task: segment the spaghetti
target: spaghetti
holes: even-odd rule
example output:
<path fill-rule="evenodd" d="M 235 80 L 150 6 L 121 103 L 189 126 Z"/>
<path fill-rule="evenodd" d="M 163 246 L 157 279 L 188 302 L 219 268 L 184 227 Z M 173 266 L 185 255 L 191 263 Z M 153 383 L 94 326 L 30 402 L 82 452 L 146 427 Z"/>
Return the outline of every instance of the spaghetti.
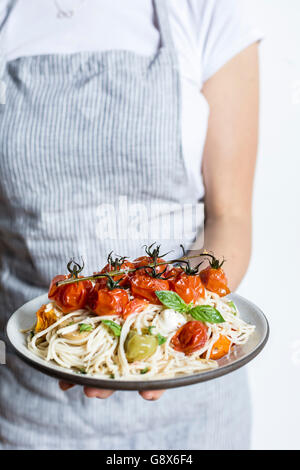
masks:
<path fill-rule="evenodd" d="M 61 367 L 101 378 L 127 380 L 154 379 L 170 378 L 182 375 L 190 375 L 218 367 L 218 362 L 211 359 L 212 350 L 221 337 L 226 337 L 230 345 L 228 353 L 237 345 L 246 344 L 255 327 L 244 322 L 240 317 L 235 305 L 226 298 L 221 298 L 218 294 L 205 290 L 205 295 L 194 304 L 198 306 L 210 306 L 217 310 L 225 320 L 221 323 L 205 323 L 207 330 L 207 339 L 201 348 L 189 355 L 174 349 L 172 339 L 177 331 L 193 319 L 189 312 L 181 313 L 164 305 L 149 304 L 141 311 L 131 313 L 126 319 L 117 314 L 97 316 L 89 308 L 79 309 L 65 315 L 55 302 L 51 302 L 41 308 L 45 315 L 52 316 L 54 322 L 46 328 L 40 331 L 35 331 L 28 334 L 28 348 L 36 355 L 47 361 L 53 361 Z M 134 332 L 138 338 L 148 336 L 158 343 L 152 355 L 141 360 L 129 361 L 126 346 L 129 334 Z"/>

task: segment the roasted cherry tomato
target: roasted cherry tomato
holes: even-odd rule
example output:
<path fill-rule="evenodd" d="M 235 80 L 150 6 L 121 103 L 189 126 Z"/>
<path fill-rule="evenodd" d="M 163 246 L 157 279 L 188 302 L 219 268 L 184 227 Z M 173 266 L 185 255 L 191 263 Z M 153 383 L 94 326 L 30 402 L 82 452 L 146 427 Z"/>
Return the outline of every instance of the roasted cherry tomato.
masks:
<path fill-rule="evenodd" d="M 124 320 L 126 320 L 128 316 L 129 316 L 134 313 L 141 313 L 149 304 L 148 300 L 137 298 L 132 300 L 126 305 L 126 307 L 123 316 Z"/>
<path fill-rule="evenodd" d="M 205 344 L 208 338 L 208 328 L 202 322 L 198 321 L 190 321 L 183 325 L 175 334 L 171 339 L 171 343 L 173 347 L 176 351 L 182 352 L 189 355 L 202 348 Z"/>
<path fill-rule="evenodd" d="M 228 354 L 229 350 L 230 350 L 231 342 L 226 336 L 222 335 L 221 335 L 217 341 L 214 344 L 210 354 L 210 359 L 216 360 L 220 359 L 227 354 Z"/>
<path fill-rule="evenodd" d="M 76 282 L 62 286 L 57 286 L 56 284 L 57 282 L 72 278 L 72 277 L 77 278 L 83 267 L 76 263 L 71 260 L 68 264 L 68 270 L 70 271 L 70 275 L 67 276 L 63 275 L 59 275 L 53 278 L 52 282 L 51 282 L 48 294 L 49 299 L 54 300 L 57 306 L 66 314 L 77 310 L 85 307 L 86 305 L 88 296 L 92 288 L 92 283 L 89 281 L 82 281 Z M 73 268 L 71 269 L 72 264 L 73 264 Z"/>
<path fill-rule="evenodd" d="M 191 302 L 195 303 L 201 298 L 205 297 L 205 289 L 203 285 L 199 275 L 189 275 L 184 272 L 178 275 L 176 279 L 172 283 L 172 287 L 175 292 L 188 304 Z"/>
<path fill-rule="evenodd" d="M 167 273 L 166 277 L 170 283 L 170 287 L 188 304 L 192 302 L 197 302 L 201 298 L 205 298 L 205 289 L 202 283 L 201 279 L 199 275 L 199 268 L 203 262 L 202 260 L 197 266 L 192 267 L 188 259 L 188 255 L 182 244 L 181 246 L 183 253 L 183 258 L 179 266 L 174 267 Z"/>
<path fill-rule="evenodd" d="M 222 267 L 224 260 L 221 262 L 212 255 L 205 254 L 211 258 L 210 262 L 209 260 L 210 265 L 205 269 L 200 272 L 200 275 L 202 282 L 207 290 L 217 294 L 221 297 L 225 296 L 231 292 L 228 286 L 228 282 L 225 274 Z"/>
<path fill-rule="evenodd" d="M 147 359 L 154 354 L 158 346 L 158 342 L 156 337 L 148 334 L 138 334 L 134 331 L 130 331 L 127 336 L 124 346 L 125 352 L 128 362 L 142 361 Z"/>
<path fill-rule="evenodd" d="M 88 301 L 88 305 L 92 311 L 96 314 L 100 316 L 109 315 L 123 315 L 125 308 L 129 301 L 129 297 L 127 292 L 123 289 L 119 288 L 113 288 L 105 287 L 103 288 L 97 284 L 96 284 L 90 294 Z"/>
<path fill-rule="evenodd" d="M 120 257 L 112 258 L 112 251 L 108 256 L 106 266 L 102 269 L 100 273 L 109 273 L 112 271 L 117 271 L 129 269 L 134 269 L 135 265 L 124 257 Z M 131 273 L 130 273 L 122 275 L 116 276 L 113 277 L 114 281 L 119 281 L 119 286 L 128 286 Z M 101 287 L 106 287 L 107 279 L 103 278 L 96 279 L 97 284 L 101 285 Z"/>
<path fill-rule="evenodd" d="M 150 264 L 153 264 L 153 260 L 151 257 L 147 256 L 143 256 L 134 260 L 134 267 L 136 268 L 146 266 Z M 155 269 L 156 273 L 160 274 L 165 270 L 167 265 L 161 264 L 159 263 L 164 263 L 165 260 L 161 258 L 157 258 L 156 261 L 159 265 L 155 267 Z M 149 268 L 144 270 L 140 270 L 142 273 L 142 271 L 146 272 L 145 271 L 149 273 L 152 270 Z"/>
<path fill-rule="evenodd" d="M 152 268 L 144 269 L 146 270 L 140 269 L 139 271 L 144 273 L 153 274 L 162 274 L 168 269 L 168 265 L 164 264 L 159 264 L 166 262 L 163 258 L 159 256 L 160 249 L 159 245 L 153 248 L 154 244 L 145 247 L 145 251 L 147 256 L 143 256 L 136 259 L 134 261 L 135 268 L 141 268 L 150 264 L 159 265 Z"/>
<path fill-rule="evenodd" d="M 36 312 L 37 320 L 35 328 L 35 333 L 37 333 L 44 330 L 50 326 L 58 320 L 58 318 L 55 313 L 53 309 L 46 311 L 46 305 L 42 305 L 40 309 Z"/>
<path fill-rule="evenodd" d="M 184 273 L 184 270 L 180 267 L 172 267 L 168 269 L 165 275 L 165 276 L 169 283 L 172 290 L 175 290 L 175 284 L 176 280 L 180 274 Z"/>
<path fill-rule="evenodd" d="M 139 298 L 146 299 L 151 303 L 160 305 L 160 302 L 155 293 L 155 291 L 164 290 L 169 290 L 169 282 L 166 280 L 160 278 L 152 277 L 148 274 L 141 272 L 137 271 L 135 275 L 132 277 L 130 282 L 132 295 Z"/>

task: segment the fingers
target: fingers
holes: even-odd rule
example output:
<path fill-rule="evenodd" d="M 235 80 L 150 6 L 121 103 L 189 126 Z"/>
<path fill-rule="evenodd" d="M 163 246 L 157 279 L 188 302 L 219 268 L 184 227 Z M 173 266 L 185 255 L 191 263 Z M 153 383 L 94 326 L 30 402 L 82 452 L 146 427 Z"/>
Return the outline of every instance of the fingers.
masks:
<path fill-rule="evenodd" d="M 104 390 L 95 388 L 85 387 L 84 388 L 84 392 L 87 397 L 92 398 L 96 398 L 105 399 L 111 396 L 114 392 L 110 390 Z M 61 390 L 66 391 L 75 386 L 74 385 L 67 382 L 61 381 L 59 381 L 59 386 Z"/>
<path fill-rule="evenodd" d="M 110 397 L 114 392 L 115 391 L 110 390 L 98 389 L 96 388 L 84 387 L 84 392 L 87 397 L 91 398 L 95 398 L 106 399 Z"/>
<path fill-rule="evenodd" d="M 157 400 L 163 395 L 164 391 L 165 390 L 159 390 L 155 391 L 143 391 L 138 393 L 146 400 L 151 401 L 155 401 Z"/>
<path fill-rule="evenodd" d="M 75 386 L 73 385 L 75 384 L 67 383 L 69 382 L 59 381 L 59 388 L 60 386 L 61 390 L 66 391 Z"/>
<path fill-rule="evenodd" d="M 89 398 L 93 398 L 106 399 L 110 397 L 115 391 L 94 388 L 88 387 L 84 387 L 84 391 L 85 395 Z M 148 401 L 155 401 L 159 399 L 163 394 L 165 390 L 158 390 L 156 391 L 145 391 L 139 392 L 142 398 Z M 59 381 L 59 386 L 61 390 L 66 391 L 74 387 L 74 384 L 62 381 Z"/>

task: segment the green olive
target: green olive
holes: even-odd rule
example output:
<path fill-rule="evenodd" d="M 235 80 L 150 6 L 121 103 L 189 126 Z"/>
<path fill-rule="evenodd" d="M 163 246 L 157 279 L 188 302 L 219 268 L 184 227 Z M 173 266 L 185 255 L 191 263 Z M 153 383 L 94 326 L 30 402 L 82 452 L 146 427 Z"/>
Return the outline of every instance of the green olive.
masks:
<path fill-rule="evenodd" d="M 157 348 L 158 344 L 156 337 L 142 334 L 142 335 L 137 334 L 136 332 L 130 331 L 126 339 L 125 344 L 125 349 L 126 355 L 128 362 L 140 361 L 148 358 L 154 354 Z"/>

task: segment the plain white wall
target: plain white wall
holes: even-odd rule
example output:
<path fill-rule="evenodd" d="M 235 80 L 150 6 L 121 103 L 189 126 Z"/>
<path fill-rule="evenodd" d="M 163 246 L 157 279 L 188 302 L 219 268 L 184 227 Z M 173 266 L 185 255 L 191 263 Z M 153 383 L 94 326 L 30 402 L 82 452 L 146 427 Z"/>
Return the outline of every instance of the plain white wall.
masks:
<path fill-rule="evenodd" d="M 257 303 L 265 312 L 270 322 L 271 332 L 269 343 L 263 353 L 249 366 L 254 410 L 253 449 L 300 449 L 300 311 L 299 306 L 300 276 L 300 231 L 299 214 L 300 190 L 300 0 L 252 0 L 252 4 L 263 27 L 265 39 L 261 45 L 261 129 L 259 154 L 254 201 L 254 240 L 252 261 L 248 273 L 239 290 L 241 294 Z"/>

